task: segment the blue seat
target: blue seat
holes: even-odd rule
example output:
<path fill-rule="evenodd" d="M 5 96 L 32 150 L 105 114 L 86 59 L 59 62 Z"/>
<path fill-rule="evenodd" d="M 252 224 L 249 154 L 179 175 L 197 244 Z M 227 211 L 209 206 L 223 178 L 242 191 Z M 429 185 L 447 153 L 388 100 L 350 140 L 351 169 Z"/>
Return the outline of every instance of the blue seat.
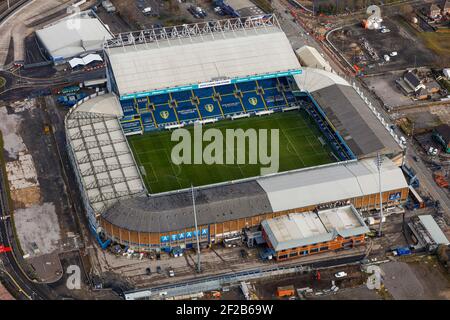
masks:
<path fill-rule="evenodd" d="M 168 104 L 163 104 L 165 105 L 158 105 L 153 112 L 155 119 L 155 120 L 158 125 L 165 124 L 173 123 L 177 123 L 177 120 L 174 109 L 169 106 Z"/>
<path fill-rule="evenodd" d="M 143 98 L 139 98 L 136 100 L 139 112 L 146 110 L 148 107 L 148 102 L 147 97 Z"/>
<path fill-rule="evenodd" d="M 120 103 L 121 104 L 124 115 L 125 116 L 136 114 L 135 102 L 134 99 L 130 99 L 128 100 L 121 100 Z"/>
<path fill-rule="evenodd" d="M 197 96 L 199 99 L 208 97 L 212 97 L 214 94 L 214 89 L 211 87 L 207 88 L 197 89 L 193 90 L 194 97 L 195 96 Z"/>
<path fill-rule="evenodd" d="M 146 112 L 141 114 L 142 125 L 144 129 L 145 132 L 155 129 L 155 124 L 152 117 L 151 110 L 150 112 Z"/>
<path fill-rule="evenodd" d="M 166 104 L 170 101 L 170 97 L 169 94 L 162 94 L 158 95 L 152 96 L 149 97 L 150 103 L 154 104 L 155 105 Z"/>
<path fill-rule="evenodd" d="M 290 104 L 296 102 L 296 98 L 295 97 L 291 91 L 285 91 L 284 94 L 288 103 Z"/>
<path fill-rule="evenodd" d="M 190 100 L 192 96 L 192 91 L 190 90 L 185 91 L 175 92 L 171 93 L 172 99 L 177 101 L 178 102 L 182 101 L 186 101 Z"/>
<path fill-rule="evenodd" d="M 273 109 L 282 107 L 286 106 L 286 100 L 285 100 L 283 95 L 276 89 L 265 89 L 264 92 L 265 90 L 263 97 L 266 103 L 266 105 L 269 109 Z"/>
<path fill-rule="evenodd" d="M 276 78 L 272 78 L 268 79 L 262 79 L 257 81 L 260 88 L 266 89 L 267 88 L 276 88 L 277 84 L 277 82 Z"/>
<path fill-rule="evenodd" d="M 244 108 L 248 111 L 254 111 L 261 110 L 265 109 L 264 103 L 261 96 L 257 94 L 257 93 L 253 91 L 254 92 L 248 92 L 243 94 L 242 102 L 244 106 Z"/>
<path fill-rule="evenodd" d="M 177 102 L 177 107 L 176 109 L 178 116 L 180 122 L 185 121 L 190 121 L 199 119 L 198 111 L 197 110 L 196 106 L 191 103 L 191 101 L 184 101 L 180 102 Z"/>
<path fill-rule="evenodd" d="M 244 82 L 238 83 L 236 84 L 237 88 L 243 92 L 254 91 L 256 90 L 257 86 L 256 82 L 254 81 L 247 81 L 249 82 Z"/>
<path fill-rule="evenodd" d="M 222 99 L 220 103 L 222 107 L 224 114 L 228 115 L 232 115 L 234 114 L 243 112 L 242 104 L 241 103 L 239 99 L 238 99 L 233 95 L 224 95 L 226 96 L 222 96 Z"/>
<path fill-rule="evenodd" d="M 226 85 L 218 86 L 214 87 L 214 90 L 218 93 L 222 95 L 228 95 L 233 94 L 236 90 L 235 86 L 233 84 L 230 84 Z"/>
<path fill-rule="evenodd" d="M 200 102 L 198 107 L 201 115 L 203 119 L 214 117 L 221 117 L 222 115 L 218 102 L 211 98 L 202 98 L 204 99 L 200 99 Z"/>
<path fill-rule="evenodd" d="M 141 123 L 139 119 L 133 120 L 123 120 L 126 118 L 122 119 L 121 124 L 122 128 L 125 133 L 136 132 L 138 132 L 142 130 Z"/>

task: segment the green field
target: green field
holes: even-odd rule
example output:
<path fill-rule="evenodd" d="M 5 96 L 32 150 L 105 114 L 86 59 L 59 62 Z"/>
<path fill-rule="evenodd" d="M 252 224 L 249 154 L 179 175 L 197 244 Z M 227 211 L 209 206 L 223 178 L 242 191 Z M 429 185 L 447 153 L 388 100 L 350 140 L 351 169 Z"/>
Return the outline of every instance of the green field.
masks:
<path fill-rule="evenodd" d="M 149 193 L 156 193 L 187 188 L 192 185 L 199 186 L 251 177 L 260 176 L 260 167 L 267 167 L 267 165 L 253 164 L 214 164 L 210 165 L 202 164 L 187 164 L 175 165 L 171 160 L 172 149 L 178 142 L 171 142 L 171 131 L 160 131 L 128 137 L 129 142 L 141 171 Z M 336 161 L 329 146 L 322 143 L 325 139 L 305 111 L 292 111 L 283 113 L 278 113 L 263 117 L 255 117 L 236 120 L 223 120 L 216 123 L 203 126 L 203 131 L 210 128 L 215 128 L 224 132 L 225 129 L 279 129 L 279 172 L 324 164 Z M 193 136 L 193 126 L 189 126 L 189 130 Z M 203 142 L 204 147 L 210 142 Z M 239 145 L 235 144 L 235 152 Z"/>

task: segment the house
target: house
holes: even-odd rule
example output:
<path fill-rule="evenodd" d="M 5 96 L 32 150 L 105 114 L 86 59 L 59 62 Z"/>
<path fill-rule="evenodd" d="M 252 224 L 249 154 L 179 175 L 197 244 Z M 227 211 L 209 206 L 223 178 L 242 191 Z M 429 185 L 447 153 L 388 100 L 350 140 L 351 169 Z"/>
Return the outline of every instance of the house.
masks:
<path fill-rule="evenodd" d="M 443 124 L 436 127 L 433 132 L 433 137 L 437 142 L 443 146 L 444 150 L 446 153 L 450 153 L 450 126 L 447 124 Z"/>
<path fill-rule="evenodd" d="M 427 13 L 428 17 L 434 19 L 440 16 L 441 15 L 441 11 L 440 7 L 435 4 L 432 4 L 429 8 L 428 12 Z"/>
<path fill-rule="evenodd" d="M 422 80 L 419 79 L 416 74 L 415 74 L 411 71 L 407 71 L 404 76 L 404 80 L 410 88 L 414 90 L 414 92 L 418 92 L 421 89 L 426 89 L 425 85 L 423 84 Z"/>
<path fill-rule="evenodd" d="M 442 15 L 450 15 L 450 0 L 446 0 L 443 6 L 442 13 Z"/>

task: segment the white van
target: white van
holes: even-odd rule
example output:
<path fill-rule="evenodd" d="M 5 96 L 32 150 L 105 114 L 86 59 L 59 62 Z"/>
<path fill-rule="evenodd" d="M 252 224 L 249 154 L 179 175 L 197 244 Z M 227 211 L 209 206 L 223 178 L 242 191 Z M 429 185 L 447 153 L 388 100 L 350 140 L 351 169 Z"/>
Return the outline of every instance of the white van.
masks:
<path fill-rule="evenodd" d="M 142 12 L 144 15 L 150 15 L 152 11 L 152 8 L 151 7 L 147 7 L 143 9 Z"/>

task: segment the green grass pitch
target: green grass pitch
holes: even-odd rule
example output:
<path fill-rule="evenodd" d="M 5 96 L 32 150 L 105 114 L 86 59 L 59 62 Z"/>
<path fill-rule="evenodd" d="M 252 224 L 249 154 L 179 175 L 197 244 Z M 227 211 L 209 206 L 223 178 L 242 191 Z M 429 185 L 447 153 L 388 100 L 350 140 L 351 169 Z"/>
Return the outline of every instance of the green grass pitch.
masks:
<path fill-rule="evenodd" d="M 157 131 L 128 137 L 129 143 L 132 149 L 148 190 L 151 194 L 187 188 L 192 185 L 201 186 L 245 178 L 259 176 L 261 167 L 268 167 L 260 164 L 235 164 L 231 165 L 225 164 L 187 164 L 175 165 L 171 160 L 171 150 L 178 142 L 171 142 L 171 131 Z M 235 120 L 223 120 L 213 124 L 203 125 L 203 131 L 209 128 L 216 128 L 224 132 L 225 129 L 279 129 L 279 172 L 330 163 L 336 161 L 329 146 L 321 142 L 326 140 L 305 111 L 292 111 L 281 113 L 276 113 L 268 116 L 247 118 Z M 193 125 L 189 129 L 193 138 Z M 205 147 L 210 142 L 204 142 Z"/>

